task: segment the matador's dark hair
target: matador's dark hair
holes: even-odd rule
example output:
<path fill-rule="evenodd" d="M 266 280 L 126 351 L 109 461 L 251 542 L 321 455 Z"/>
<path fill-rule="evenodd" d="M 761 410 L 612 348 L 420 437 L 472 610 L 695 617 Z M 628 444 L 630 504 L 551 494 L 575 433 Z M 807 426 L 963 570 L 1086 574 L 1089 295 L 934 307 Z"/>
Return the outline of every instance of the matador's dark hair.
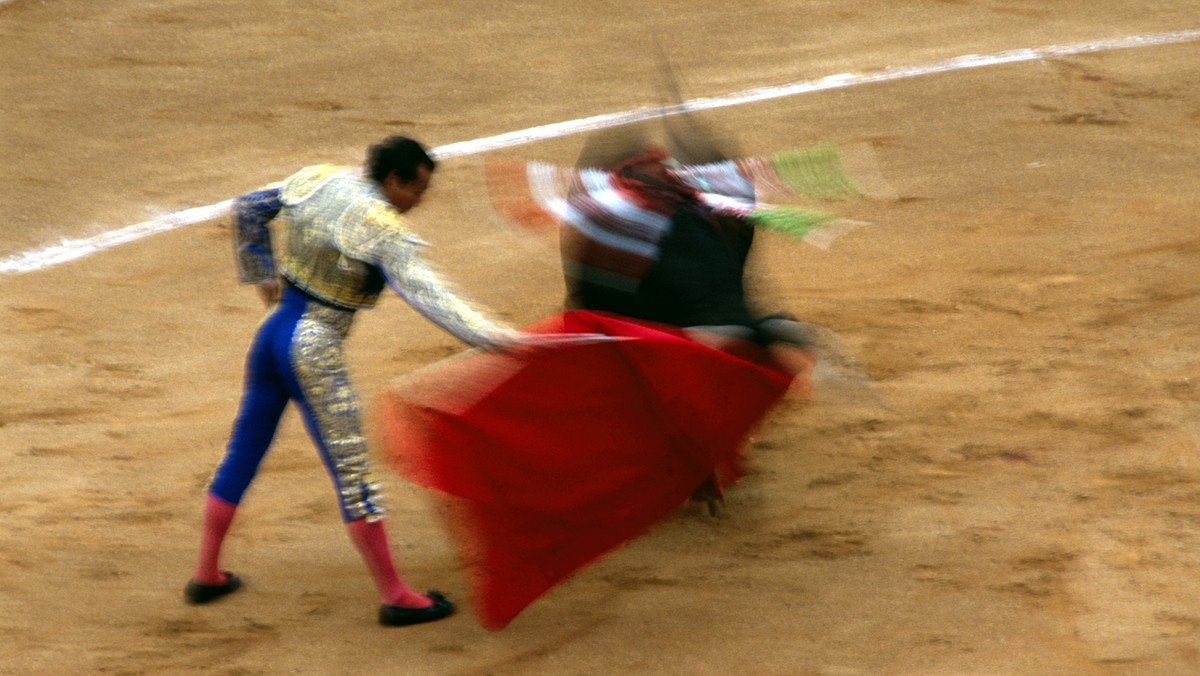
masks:
<path fill-rule="evenodd" d="M 387 138 L 371 146 L 368 150 L 366 165 L 368 175 L 377 183 L 382 183 L 390 174 L 395 173 L 404 182 L 416 180 L 420 166 L 425 166 L 432 172 L 436 167 L 436 163 L 420 143 L 408 137 L 396 135 Z"/>

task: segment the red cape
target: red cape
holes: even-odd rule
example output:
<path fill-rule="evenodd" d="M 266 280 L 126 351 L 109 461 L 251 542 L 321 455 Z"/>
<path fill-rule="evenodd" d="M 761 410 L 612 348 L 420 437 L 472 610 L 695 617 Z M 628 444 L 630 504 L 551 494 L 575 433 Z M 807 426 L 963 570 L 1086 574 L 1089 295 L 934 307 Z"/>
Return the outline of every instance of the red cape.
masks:
<path fill-rule="evenodd" d="M 553 317 L 525 330 L 534 333 L 599 333 L 633 340 L 552 344 L 523 357 L 476 353 L 435 365 L 398 386 L 384 389 L 372 414 L 377 439 L 400 476 L 440 493 L 470 579 L 477 617 L 487 629 L 500 629 L 540 596 L 616 547 L 638 535 L 680 507 L 704 480 L 715 473 L 727 482 L 740 476 L 741 449 L 748 434 L 789 388 L 796 374 L 771 361 L 763 349 L 744 345 L 739 356 L 686 339 L 682 330 L 577 310 Z"/>

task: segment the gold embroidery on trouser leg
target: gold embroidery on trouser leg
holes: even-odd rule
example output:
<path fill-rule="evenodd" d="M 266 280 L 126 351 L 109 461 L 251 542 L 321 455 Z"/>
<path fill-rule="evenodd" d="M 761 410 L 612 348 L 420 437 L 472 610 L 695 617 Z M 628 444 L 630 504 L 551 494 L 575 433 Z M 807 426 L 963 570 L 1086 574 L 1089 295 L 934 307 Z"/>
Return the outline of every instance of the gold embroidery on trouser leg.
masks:
<path fill-rule="evenodd" d="M 294 370 L 314 417 L 320 441 L 328 452 L 340 500 L 348 520 L 367 517 L 373 520 L 382 517 L 384 511 L 379 502 L 379 485 L 373 473 L 362 425 L 361 405 L 352 387 L 342 347 L 353 317 L 353 312 L 332 308 L 311 302 L 297 326 L 292 348 L 292 361 Z"/>

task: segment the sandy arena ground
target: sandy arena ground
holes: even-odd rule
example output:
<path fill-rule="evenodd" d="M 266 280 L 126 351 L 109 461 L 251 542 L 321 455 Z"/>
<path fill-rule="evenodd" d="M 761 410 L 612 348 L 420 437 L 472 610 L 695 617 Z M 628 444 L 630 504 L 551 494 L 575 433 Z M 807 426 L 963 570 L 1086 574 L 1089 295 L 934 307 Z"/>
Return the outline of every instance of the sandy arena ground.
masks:
<path fill-rule="evenodd" d="M 778 237 L 763 237 L 754 278 L 761 300 L 837 331 L 874 380 L 881 404 L 836 381 L 821 382 L 817 403 L 787 402 L 752 441 L 754 472 L 730 492 L 726 515 L 713 519 L 689 507 L 540 601 L 502 632 L 488 633 L 472 619 L 464 577 L 427 494 L 386 474 L 393 547 L 413 585 L 446 590 L 464 609 L 447 622 L 399 630 L 376 626 L 374 589 L 339 523 L 328 479 L 292 414 L 227 543 L 226 564 L 248 578 L 245 592 L 208 607 L 185 606 L 180 593 L 193 565 L 204 482 L 220 458 L 239 394 L 243 355 L 262 310 L 252 289 L 236 285 L 225 220 L 200 223 L 61 265 L 0 280 L 0 673 L 219 674 L 817 674 L 821 675 L 1200 674 L 1200 229 L 1200 42 L 1181 42 L 948 72 L 718 109 L 704 118 L 750 154 L 821 143 L 870 143 L 898 199 L 839 205 L 842 214 L 873 223 L 838 240 L 829 252 Z M 868 4 L 818 0 L 477 2 L 102 0 L 17 0 L 0 4 L 0 258 L 224 200 L 314 162 L 359 163 L 366 145 L 389 133 L 408 133 L 435 147 L 564 120 L 664 103 L 651 37 L 660 34 L 688 98 L 995 52 L 1200 28 L 1200 0 L 906 0 Z M 562 292 L 555 250 L 505 226 L 486 207 L 480 154 L 446 160 L 414 221 L 459 289 L 519 325 L 555 312 Z M 387 382 L 463 349 L 392 296 L 360 318 L 349 351 L 366 399 Z M 584 138 L 572 136 L 500 150 L 506 156 L 571 163 Z"/>

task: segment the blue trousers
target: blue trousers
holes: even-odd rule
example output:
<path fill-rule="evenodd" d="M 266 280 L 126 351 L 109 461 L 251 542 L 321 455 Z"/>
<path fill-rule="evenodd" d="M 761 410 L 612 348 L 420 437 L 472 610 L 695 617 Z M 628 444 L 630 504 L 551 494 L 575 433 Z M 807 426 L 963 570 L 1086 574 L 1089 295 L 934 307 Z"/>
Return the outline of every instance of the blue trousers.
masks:
<path fill-rule="evenodd" d="M 280 303 L 260 326 L 247 356 L 243 396 L 224 458 L 215 473 L 209 489 L 212 494 L 232 504 L 240 504 L 274 438 L 287 403 L 294 401 L 334 483 L 344 521 L 383 516 L 363 431 L 361 403 L 353 390 L 342 347 L 355 312 L 325 305 L 287 284 Z"/>

